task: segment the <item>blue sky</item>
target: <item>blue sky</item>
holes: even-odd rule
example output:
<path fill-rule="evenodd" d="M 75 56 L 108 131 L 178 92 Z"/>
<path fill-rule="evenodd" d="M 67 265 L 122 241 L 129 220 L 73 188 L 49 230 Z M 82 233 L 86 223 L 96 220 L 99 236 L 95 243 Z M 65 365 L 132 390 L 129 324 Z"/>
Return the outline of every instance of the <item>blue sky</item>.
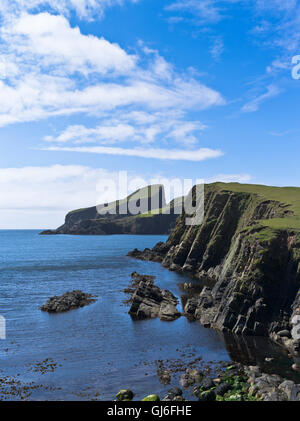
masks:
<path fill-rule="evenodd" d="M 300 81 L 292 78 L 292 57 L 300 54 L 300 2 L 296 0 L 184 0 L 27 0 L 0 0 L 0 228 L 51 228 L 61 224 L 67 210 L 92 205 L 99 201 L 99 186 L 104 178 L 116 177 L 117 171 L 128 171 L 129 177 L 143 177 L 147 182 L 156 177 L 204 179 L 209 183 L 216 180 L 299 186 L 299 117 Z"/>

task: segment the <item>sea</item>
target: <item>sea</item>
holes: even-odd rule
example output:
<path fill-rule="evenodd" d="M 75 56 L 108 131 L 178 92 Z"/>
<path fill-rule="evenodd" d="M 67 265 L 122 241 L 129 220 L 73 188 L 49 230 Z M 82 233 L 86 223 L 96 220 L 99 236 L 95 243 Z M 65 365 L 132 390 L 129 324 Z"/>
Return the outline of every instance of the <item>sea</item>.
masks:
<path fill-rule="evenodd" d="M 170 271 L 158 263 L 141 261 L 126 256 L 134 248 L 151 248 L 159 241 L 165 241 L 167 236 L 149 236 L 127 235 L 101 236 L 39 235 L 41 230 L 0 230 L 0 313 L 3 330 L 0 341 L 0 400 L 69 400 L 113 400 L 120 389 L 131 389 L 138 400 L 149 394 L 157 393 L 162 398 L 172 386 L 179 386 L 179 378 L 188 364 L 204 371 L 212 376 L 221 365 L 232 360 L 246 364 L 259 365 L 267 372 L 276 373 L 300 382 L 299 375 L 291 370 L 292 360 L 286 352 L 265 338 L 242 338 L 203 328 L 199 322 L 182 317 L 170 323 L 155 319 L 139 321 L 133 320 L 128 313 L 127 294 L 123 291 L 129 286 L 132 272 L 156 276 L 155 282 L 158 286 L 169 290 L 178 297 L 180 310 L 187 295 L 182 285 L 186 282 L 196 282 L 186 276 Z M 39 308 L 52 296 L 77 289 L 96 295 L 98 301 L 86 307 L 60 314 L 43 313 Z M 163 369 L 171 372 L 170 384 L 164 384 L 158 373 Z M 187 390 L 183 392 L 187 399 L 193 399 L 192 390 Z"/>

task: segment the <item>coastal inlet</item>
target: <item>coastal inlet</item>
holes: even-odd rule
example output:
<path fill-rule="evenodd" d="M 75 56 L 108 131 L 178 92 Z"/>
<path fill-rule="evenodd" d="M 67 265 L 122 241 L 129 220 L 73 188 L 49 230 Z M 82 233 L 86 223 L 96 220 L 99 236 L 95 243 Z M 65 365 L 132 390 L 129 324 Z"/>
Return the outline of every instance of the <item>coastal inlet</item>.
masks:
<path fill-rule="evenodd" d="M 298 376 L 290 370 L 292 362 L 285 352 L 266 339 L 226 337 L 213 330 L 203 328 L 198 321 L 192 322 L 184 316 L 168 323 L 157 318 L 146 320 L 133 320 L 128 313 L 129 307 L 123 300 L 127 298 L 123 291 L 130 284 L 130 273 L 135 272 L 155 276 L 155 285 L 172 293 L 178 300 L 178 312 L 183 311 L 181 296 L 188 294 L 183 285 L 192 282 L 187 275 L 171 272 L 157 263 L 142 261 L 126 257 L 127 252 L 136 248 L 151 248 L 160 241 L 166 241 L 167 236 L 40 236 L 38 231 L 0 231 L 0 269 L 1 273 L 0 294 L 1 314 L 7 318 L 7 339 L 0 342 L 0 357 L 1 399 L 76 400 L 112 400 L 121 388 L 133 390 L 138 401 L 152 392 L 164 397 L 172 387 L 178 386 L 180 377 L 185 371 L 189 364 L 201 365 L 204 370 L 212 370 L 212 362 L 229 362 L 232 357 L 246 364 L 260 364 L 264 371 L 274 371 L 283 376 Z M 78 290 L 97 296 L 97 301 L 79 309 L 57 314 L 42 312 L 39 308 L 51 297 Z M 170 383 L 166 385 L 158 373 L 170 370 Z M 187 390 L 184 397 L 195 399 L 191 391 Z M 266 362 L 265 358 L 273 358 L 273 362 Z"/>

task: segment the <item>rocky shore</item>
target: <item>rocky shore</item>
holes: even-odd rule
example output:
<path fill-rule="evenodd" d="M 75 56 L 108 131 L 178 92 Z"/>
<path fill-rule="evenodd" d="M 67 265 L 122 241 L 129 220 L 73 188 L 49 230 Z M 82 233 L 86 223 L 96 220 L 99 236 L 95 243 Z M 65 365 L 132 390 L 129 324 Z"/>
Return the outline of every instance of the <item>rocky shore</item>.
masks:
<path fill-rule="evenodd" d="M 178 300 L 170 291 L 161 289 L 154 284 L 154 277 L 146 275 L 141 275 L 135 272 L 130 276 L 132 277 L 131 286 L 125 290 L 126 293 L 130 293 L 131 295 L 130 299 L 126 302 L 130 304 L 129 314 L 130 314 L 132 318 L 141 320 L 142 319 L 154 318 L 158 317 L 164 321 L 172 321 L 180 317 L 181 313 L 177 309 Z"/>
<path fill-rule="evenodd" d="M 263 373 L 258 366 L 244 366 L 240 364 L 229 363 L 224 365 L 216 377 L 207 377 L 202 371 L 194 369 L 187 369 L 180 379 L 180 387 L 174 387 L 170 389 L 166 396 L 160 397 L 155 394 L 149 395 L 142 399 L 144 401 L 148 400 L 153 401 L 182 401 L 189 400 L 184 397 L 187 389 L 192 388 L 194 397 L 200 401 L 300 401 L 300 385 L 292 381 L 284 379 L 277 375 Z M 129 390 L 122 390 L 116 395 L 115 399 L 119 401 L 130 400 L 134 400 L 134 393 Z"/>
<path fill-rule="evenodd" d="M 46 303 L 42 306 L 40 308 L 42 311 L 52 313 L 59 313 L 83 307 L 92 303 L 97 300 L 90 294 L 85 293 L 79 290 L 76 290 L 72 292 L 67 292 L 60 296 L 54 296 L 48 299 Z"/>

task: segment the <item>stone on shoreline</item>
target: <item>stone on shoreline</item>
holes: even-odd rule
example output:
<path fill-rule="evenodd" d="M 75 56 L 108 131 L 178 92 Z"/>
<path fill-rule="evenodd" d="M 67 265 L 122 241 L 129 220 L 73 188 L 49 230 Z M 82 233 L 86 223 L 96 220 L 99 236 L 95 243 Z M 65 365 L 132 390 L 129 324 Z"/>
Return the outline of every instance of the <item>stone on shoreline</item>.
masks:
<path fill-rule="evenodd" d="M 134 394 L 131 390 L 127 389 L 122 389 L 124 390 L 120 390 L 120 391 L 115 397 L 117 401 L 132 401 Z"/>
<path fill-rule="evenodd" d="M 64 312 L 86 306 L 96 301 L 93 297 L 93 295 L 85 293 L 79 290 L 76 290 L 71 292 L 67 292 L 60 296 L 54 296 L 48 299 L 46 303 L 42 306 L 40 308 L 42 311 L 52 313 L 59 313 Z"/>
<path fill-rule="evenodd" d="M 161 289 L 154 284 L 154 277 L 139 274 L 135 272 L 132 275 L 132 282 L 133 292 L 130 299 L 128 301 L 131 305 L 129 312 L 132 318 L 140 320 L 159 317 L 162 321 L 172 321 L 180 317 L 181 313 L 177 309 L 178 300 L 170 291 Z M 130 289 L 126 290 L 130 292 Z"/>
<path fill-rule="evenodd" d="M 158 395 L 154 394 L 153 395 L 149 395 L 142 399 L 142 401 L 160 401 L 160 397 L 159 399 Z"/>
<path fill-rule="evenodd" d="M 194 379 L 197 385 L 193 386 L 193 382 L 186 386 L 187 388 L 193 387 L 193 391 L 193 395 L 200 401 L 300 401 L 300 385 L 274 374 L 267 374 L 261 371 L 261 368 L 257 366 L 245 366 L 238 363 L 234 364 L 231 362 L 220 371 L 217 378 L 204 377 L 200 380 L 202 376 L 198 370 L 186 370 L 184 375 L 199 375 Z M 162 400 L 165 401 L 184 401 L 183 390 L 177 387 L 173 387 Z M 123 390 L 115 397 L 119 400 L 132 400 L 133 394 L 131 391 Z M 142 401 L 159 401 L 160 399 L 158 395 L 153 394 L 142 399 Z M 129 396 L 127 392 L 130 392 Z"/>

